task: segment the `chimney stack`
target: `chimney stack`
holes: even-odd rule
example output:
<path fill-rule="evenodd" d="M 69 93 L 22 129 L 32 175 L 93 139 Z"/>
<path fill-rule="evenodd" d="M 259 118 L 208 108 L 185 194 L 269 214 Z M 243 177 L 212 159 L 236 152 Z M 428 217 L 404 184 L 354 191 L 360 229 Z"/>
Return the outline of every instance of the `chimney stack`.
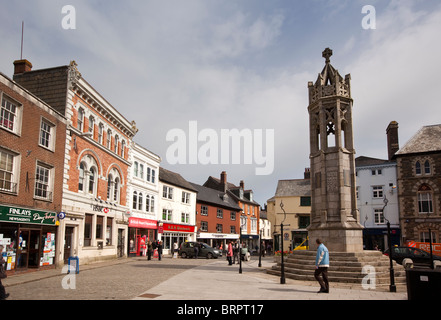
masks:
<path fill-rule="evenodd" d="M 390 162 L 393 158 L 395 154 L 399 149 L 398 130 L 398 123 L 395 121 L 391 121 L 388 126 L 386 130 L 387 138 L 388 158 Z"/>
<path fill-rule="evenodd" d="M 304 177 L 304 179 L 310 179 L 310 168 L 305 168 Z"/>
<path fill-rule="evenodd" d="M 14 66 L 14 75 L 16 74 L 20 74 L 26 72 L 28 72 L 32 70 L 32 64 L 28 60 L 24 59 L 20 60 L 17 60 L 13 62 Z"/>
<path fill-rule="evenodd" d="M 244 182 L 242 179 L 240 182 L 240 187 L 244 190 L 245 190 L 244 186 Z"/>
<path fill-rule="evenodd" d="M 227 176 L 226 171 L 222 171 L 221 174 L 221 184 L 223 188 L 223 192 L 226 192 L 227 190 Z"/>

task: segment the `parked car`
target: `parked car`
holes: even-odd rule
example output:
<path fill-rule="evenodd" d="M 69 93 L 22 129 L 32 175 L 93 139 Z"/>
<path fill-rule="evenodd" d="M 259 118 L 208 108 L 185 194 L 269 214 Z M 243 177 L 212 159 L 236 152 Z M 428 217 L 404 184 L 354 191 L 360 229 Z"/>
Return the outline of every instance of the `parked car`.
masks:
<path fill-rule="evenodd" d="M 182 258 L 186 258 L 188 257 L 190 258 L 195 256 L 195 250 L 194 248 L 196 245 L 199 246 L 199 250 L 198 257 L 203 257 L 211 259 L 212 258 L 217 258 L 221 256 L 222 256 L 222 254 L 221 250 L 217 249 L 211 247 L 205 243 L 201 242 L 183 242 L 179 250 L 179 254 Z"/>
<path fill-rule="evenodd" d="M 398 264 L 402 264 L 404 259 L 408 258 L 413 261 L 414 265 L 421 266 L 431 266 L 430 253 L 417 248 L 409 247 L 393 247 L 392 259 L 398 263 Z M 432 255 L 434 260 L 441 261 L 441 256 Z M 386 249 L 384 252 L 385 255 L 389 255 L 389 249 Z"/>

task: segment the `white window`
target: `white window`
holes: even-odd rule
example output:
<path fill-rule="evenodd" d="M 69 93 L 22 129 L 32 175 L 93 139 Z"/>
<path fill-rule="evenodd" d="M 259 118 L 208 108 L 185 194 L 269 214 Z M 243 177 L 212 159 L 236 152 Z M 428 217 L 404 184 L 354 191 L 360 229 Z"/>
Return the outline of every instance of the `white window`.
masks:
<path fill-rule="evenodd" d="M 108 176 L 107 195 L 107 199 L 114 202 L 118 203 L 121 201 L 120 200 L 121 178 L 119 172 L 114 168 L 112 168 Z"/>
<path fill-rule="evenodd" d="M 93 116 L 91 115 L 89 118 L 89 123 L 88 132 L 92 133 L 93 135 L 94 129 L 94 125 L 95 121 Z"/>
<path fill-rule="evenodd" d="M 190 217 L 189 213 L 181 213 L 181 222 L 184 223 L 189 223 L 189 219 Z"/>
<path fill-rule="evenodd" d="M 418 209 L 419 213 L 433 213 L 433 212 L 432 189 L 426 184 L 424 184 L 418 188 Z"/>
<path fill-rule="evenodd" d="M 143 164 L 139 164 L 139 178 L 143 179 L 144 177 L 144 166 Z"/>
<path fill-rule="evenodd" d="M 223 209 L 218 208 L 217 211 L 217 218 L 222 219 L 223 219 Z"/>
<path fill-rule="evenodd" d="M 2 97 L 0 113 L 0 127 L 11 131 L 15 133 L 19 133 L 20 129 L 20 120 L 21 106 L 9 99 L 3 95 Z"/>
<path fill-rule="evenodd" d="M 121 157 L 124 158 L 125 156 L 125 140 L 122 140 L 121 143 Z"/>
<path fill-rule="evenodd" d="M 134 191 L 133 194 L 132 208 L 135 209 L 139 208 L 138 207 L 137 202 L 138 204 L 138 195 L 137 191 Z"/>
<path fill-rule="evenodd" d="M 139 165 L 137 161 L 135 161 L 134 164 L 133 174 L 136 178 L 138 175 Z"/>
<path fill-rule="evenodd" d="M 41 163 L 37 163 L 36 169 L 35 182 L 34 197 L 47 200 L 52 200 L 52 190 L 51 185 L 52 173 L 52 169 L 51 167 Z"/>
<path fill-rule="evenodd" d="M 173 188 L 167 186 L 163 186 L 163 198 L 165 198 L 173 200 Z"/>
<path fill-rule="evenodd" d="M 80 132 L 83 132 L 83 128 L 84 118 L 85 114 L 83 109 L 81 107 L 78 111 L 77 128 Z"/>
<path fill-rule="evenodd" d="M 253 218 L 249 219 L 251 220 L 251 232 L 257 232 L 257 219 Z"/>
<path fill-rule="evenodd" d="M 241 221 L 241 227 L 242 233 L 246 233 L 247 231 L 247 218 L 245 216 L 241 216 L 240 223 Z"/>
<path fill-rule="evenodd" d="M 18 156 L 2 149 L 0 149 L 0 191 L 6 191 L 14 193 L 17 193 L 18 174 L 14 174 L 17 172 L 16 158 L 17 160 Z"/>
<path fill-rule="evenodd" d="M 172 210 L 167 209 L 163 209 L 162 220 L 167 221 L 172 221 Z"/>
<path fill-rule="evenodd" d="M 84 163 L 81 163 L 79 169 L 79 179 L 78 190 L 80 191 L 84 191 L 85 177 L 85 167 Z"/>
<path fill-rule="evenodd" d="M 385 224 L 385 218 L 384 220 L 383 210 L 381 209 L 374 209 L 374 218 L 375 224 Z"/>
<path fill-rule="evenodd" d="M 235 221 L 236 219 L 236 212 L 232 211 L 230 213 L 230 220 Z"/>
<path fill-rule="evenodd" d="M 201 215 L 206 216 L 208 216 L 208 207 L 206 206 L 201 206 Z"/>
<path fill-rule="evenodd" d="M 117 135 L 115 136 L 114 145 L 114 152 L 118 154 L 118 148 L 119 140 L 119 136 Z"/>
<path fill-rule="evenodd" d="M 104 126 L 101 122 L 99 125 L 98 134 L 98 142 L 101 144 L 103 144 L 103 138 Z"/>
<path fill-rule="evenodd" d="M 183 191 L 182 192 L 182 203 L 189 204 L 190 202 L 190 193 Z"/>
<path fill-rule="evenodd" d="M 55 126 L 43 118 L 41 121 L 40 130 L 39 145 L 49 149 L 52 150 L 54 149 L 55 135 Z"/>
<path fill-rule="evenodd" d="M 95 195 L 95 189 L 97 178 L 96 170 L 95 168 L 91 168 L 89 172 L 89 181 L 88 190 L 89 194 Z"/>
<path fill-rule="evenodd" d="M 107 132 L 106 142 L 106 146 L 109 150 L 111 147 L 111 139 L 112 133 L 110 129 Z"/>
<path fill-rule="evenodd" d="M 383 198 L 383 186 L 373 186 L 372 188 L 373 194 L 373 198 Z"/>

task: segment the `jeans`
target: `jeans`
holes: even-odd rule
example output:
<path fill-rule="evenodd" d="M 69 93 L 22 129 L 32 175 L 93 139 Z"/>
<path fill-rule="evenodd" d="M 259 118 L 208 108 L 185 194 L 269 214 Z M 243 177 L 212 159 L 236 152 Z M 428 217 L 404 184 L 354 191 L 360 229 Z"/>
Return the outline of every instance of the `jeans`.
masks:
<path fill-rule="evenodd" d="M 321 287 L 321 291 L 325 291 L 327 292 L 329 291 L 328 272 L 328 267 L 318 267 L 315 271 L 314 275 L 316 280 L 318 281 Z M 322 275 L 322 278 L 319 276 Z"/>

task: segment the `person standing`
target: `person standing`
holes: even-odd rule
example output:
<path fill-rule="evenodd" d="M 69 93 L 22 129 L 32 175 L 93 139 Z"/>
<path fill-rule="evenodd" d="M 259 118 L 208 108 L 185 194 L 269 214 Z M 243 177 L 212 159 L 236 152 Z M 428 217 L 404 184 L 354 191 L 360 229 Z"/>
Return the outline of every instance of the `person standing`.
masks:
<path fill-rule="evenodd" d="M 231 242 L 229 242 L 227 246 L 227 258 L 229 265 L 232 265 L 232 262 L 233 250 Z"/>
<path fill-rule="evenodd" d="M 153 246 L 151 241 L 149 240 L 147 243 L 147 260 L 151 260 L 153 250 Z"/>
<path fill-rule="evenodd" d="M 161 261 L 162 254 L 163 252 L 163 248 L 162 241 L 158 241 L 157 249 L 158 255 L 158 260 Z"/>
<path fill-rule="evenodd" d="M 6 293 L 5 288 L 2 283 L 1 280 L 7 277 L 5 270 L 5 266 L 6 262 L 3 258 L 2 254 L 4 246 L 0 245 L 0 300 L 6 300 L 10 294 Z"/>
<path fill-rule="evenodd" d="M 235 264 L 236 262 L 236 258 L 237 260 L 237 264 L 239 264 L 240 263 L 239 258 L 239 246 L 237 242 L 237 239 L 234 243 L 233 248 L 233 262 L 231 263 Z"/>
<path fill-rule="evenodd" d="M 327 248 L 320 239 L 315 239 L 318 246 L 317 251 L 315 265 L 315 272 L 314 274 L 315 278 L 319 283 L 321 288 L 317 293 L 329 293 L 328 271 L 329 265 L 329 253 Z"/>

